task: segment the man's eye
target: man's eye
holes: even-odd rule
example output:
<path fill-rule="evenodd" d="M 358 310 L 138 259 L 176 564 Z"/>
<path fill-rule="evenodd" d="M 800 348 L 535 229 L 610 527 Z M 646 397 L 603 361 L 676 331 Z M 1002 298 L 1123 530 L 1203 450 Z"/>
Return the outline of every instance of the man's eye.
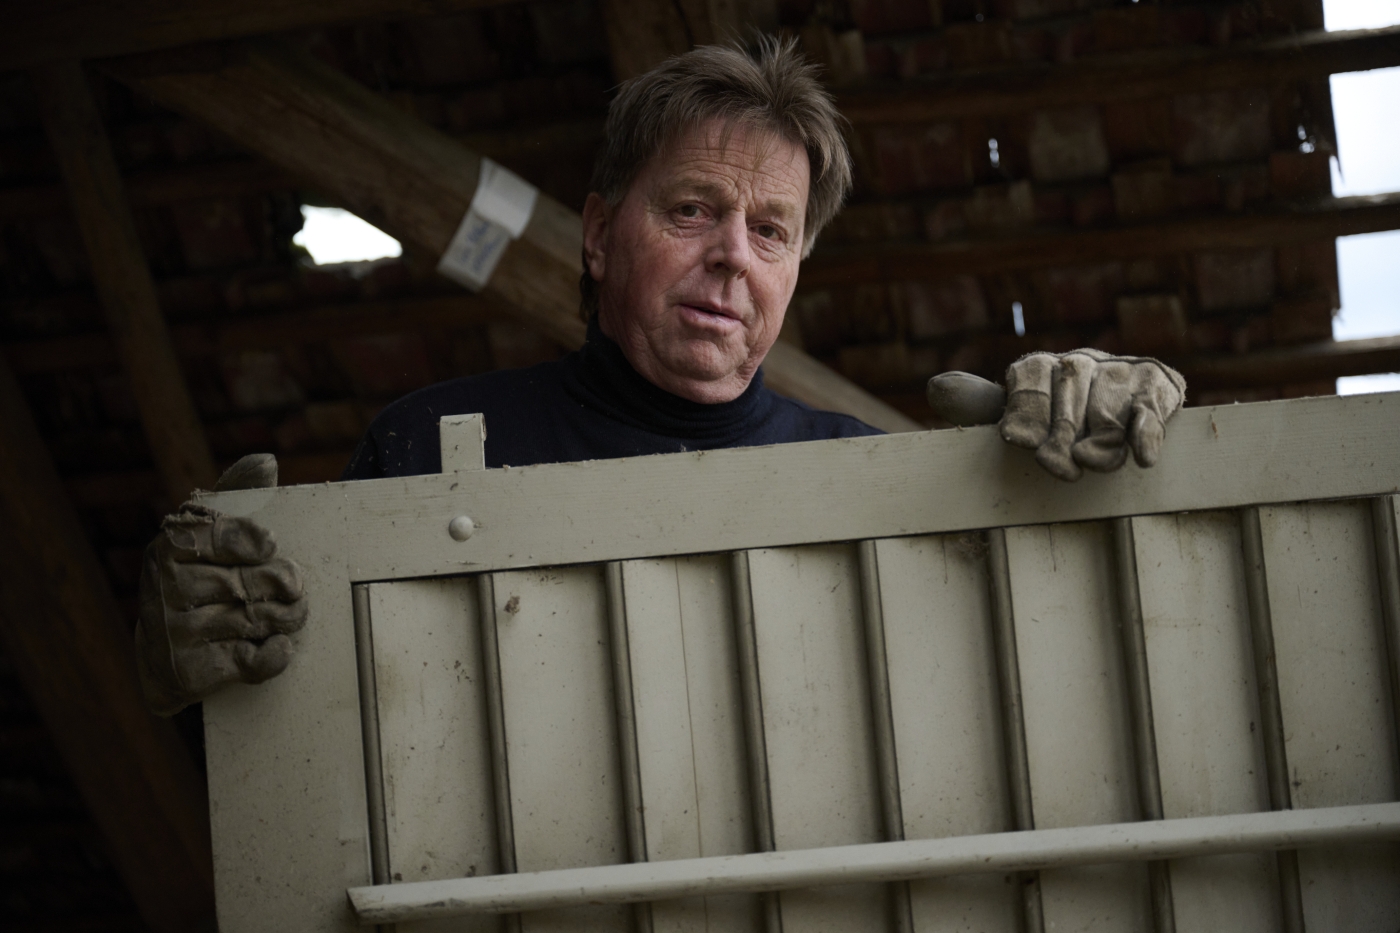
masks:
<path fill-rule="evenodd" d="M 781 238 L 781 233 L 775 226 L 768 224 L 760 224 L 754 228 L 758 235 L 766 239 L 777 239 Z"/>
<path fill-rule="evenodd" d="M 701 212 L 699 206 L 694 204 L 683 204 L 677 208 L 677 213 L 683 218 L 693 219 L 699 216 Z"/>

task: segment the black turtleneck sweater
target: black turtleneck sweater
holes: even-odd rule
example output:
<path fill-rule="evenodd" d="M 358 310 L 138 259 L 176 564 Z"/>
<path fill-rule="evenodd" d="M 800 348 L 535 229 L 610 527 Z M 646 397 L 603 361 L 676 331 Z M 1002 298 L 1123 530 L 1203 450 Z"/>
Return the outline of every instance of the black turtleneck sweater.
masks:
<path fill-rule="evenodd" d="M 450 414 L 483 413 L 487 430 L 485 458 L 487 468 L 612 458 L 869 435 L 882 433 L 852 417 L 814 409 L 764 389 L 761 369 L 743 394 L 731 402 L 710 405 L 693 402 L 671 394 L 648 382 L 631 367 L 618 345 L 602 334 L 595 324 L 590 324 L 586 346 L 558 361 L 518 370 L 504 370 L 449 381 L 419 390 L 388 406 L 371 424 L 343 474 L 345 481 L 440 472 L 439 418 Z"/>

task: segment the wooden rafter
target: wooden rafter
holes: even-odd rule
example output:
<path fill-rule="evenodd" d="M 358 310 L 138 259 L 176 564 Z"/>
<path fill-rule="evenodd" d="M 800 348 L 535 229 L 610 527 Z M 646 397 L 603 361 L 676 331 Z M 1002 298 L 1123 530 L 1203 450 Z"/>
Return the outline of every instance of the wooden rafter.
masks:
<path fill-rule="evenodd" d="M 156 50 L 203 41 L 246 37 L 315 26 L 355 21 L 429 16 L 501 5 L 509 0 L 284 0 L 135 0 L 118 4 L 99 0 L 57 0 L 45 3 L 13 4 L 6 9 L 5 28 L 0 34 L 0 69 L 23 68 L 50 61 L 97 58 Z"/>
<path fill-rule="evenodd" d="M 318 307 L 277 314 L 226 319 L 215 323 L 190 323 L 173 326 L 171 336 L 178 356 L 190 360 L 245 350 L 273 350 L 306 343 L 317 343 L 380 334 L 409 332 L 439 328 L 464 328 L 512 319 L 509 311 L 477 296 L 465 293 Z M 112 365 L 120 359 L 108 334 L 94 333 L 10 342 L 3 348 L 15 373 L 26 375 Z"/>
<path fill-rule="evenodd" d="M 34 69 L 32 76 L 47 134 L 60 166 L 84 242 L 109 329 L 126 371 L 153 459 L 173 500 L 179 502 L 195 488 L 211 488 L 216 478 L 212 456 L 196 410 L 173 349 L 113 155 L 80 64 L 71 61 Z"/>
<path fill-rule="evenodd" d="M 175 60 L 147 58 L 110 63 L 112 73 L 166 106 L 202 120 L 393 235 L 434 255 L 443 253 L 473 198 L 481 157 L 337 71 L 282 43 L 262 41 L 210 48 Z M 578 279 L 581 272 L 581 221 L 577 214 L 542 193 L 524 235 L 506 250 L 484 293 L 516 311 L 520 319 L 565 347 L 581 344 L 585 329 L 578 312 Z M 918 424 L 828 369 L 823 379 L 789 380 L 781 356 L 765 369 L 774 389 L 806 393 L 794 396 L 814 406 L 844 411 L 886 430 L 918 430 Z"/>
<path fill-rule="evenodd" d="M 1382 29 L 1335 32 L 1318 31 L 1212 49 L 1186 47 L 1089 58 L 1069 64 L 1020 65 L 1002 70 L 969 72 L 846 91 L 837 98 L 843 113 L 855 124 L 919 123 L 954 118 L 1025 112 L 1084 103 L 1129 100 L 1255 86 L 1400 65 L 1400 26 Z"/>
<path fill-rule="evenodd" d="M 1200 389 L 1263 386 L 1305 382 L 1379 373 L 1400 372 L 1400 336 L 1338 341 L 1324 341 L 1259 350 L 1246 354 L 1227 354 L 1179 359 L 1171 361 L 1185 376 L 1191 387 Z"/>
<path fill-rule="evenodd" d="M 192 933 L 214 929 L 213 883 L 208 820 L 203 784 L 172 726 L 147 712 L 137 683 L 131 636 L 111 593 L 103 568 L 87 539 L 10 369 L 0 358 L 0 552 L 0 636 L 18 674 L 107 843 L 107 848 L 147 924 L 158 933 Z"/>
<path fill-rule="evenodd" d="M 1298 204 L 1282 204 L 1239 214 L 1204 215 L 1086 229 L 1021 229 L 1000 234 L 936 242 L 886 243 L 820 250 L 804 268 L 802 286 L 828 286 L 942 277 L 960 274 L 982 274 L 1020 269 L 1084 264 L 1177 253 L 1275 246 L 1400 228 L 1400 192 L 1382 195 L 1327 199 Z"/>

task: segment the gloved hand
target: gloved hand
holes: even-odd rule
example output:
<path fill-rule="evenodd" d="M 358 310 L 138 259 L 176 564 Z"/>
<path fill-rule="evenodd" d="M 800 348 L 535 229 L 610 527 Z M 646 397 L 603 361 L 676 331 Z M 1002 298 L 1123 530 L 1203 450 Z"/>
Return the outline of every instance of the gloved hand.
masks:
<path fill-rule="evenodd" d="M 1012 364 L 1007 373 L 1008 397 L 1000 417 L 1000 433 L 1007 442 L 1037 451 L 1036 460 L 1051 474 L 1068 481 L 1078 480 L 1084 467 L 1105 473 L 1120 468 L 1131 449 L 1138 466 L 1149 467 L 1156 463 L 1165 432 L 1165 423 L 1184 404 L 1185 381 L 1178 371 L 1147 357 L 1119 357 L 1088 348 L 1060 354 L 1033 352 Z M 990 423 L 996 419 L 994 399 L 1001 391 L 997 385 L 965 373 L 946 373 L 929 380 L 929 402 L 940 416 L 956 424 Z"/>
<path fill-rule="evenodd" d="M 294 650 L 288 636 L 302 628 L 308 615 L 300 569 L 289 560 L 278 558 L 272 533 L 248 519 L 230 516 L 190 501 L 163 520 L 161 532 L 146 550 L 141 577 L 136 645 L 138 670 L 148 706 L 159 715 L 169 716 L 231 682 L 260 683 L 284 671 Z M 276 487 L 278 466 L 272 454 L 255 454 L 240 459 L 219 479 L 214 491 Z"/>

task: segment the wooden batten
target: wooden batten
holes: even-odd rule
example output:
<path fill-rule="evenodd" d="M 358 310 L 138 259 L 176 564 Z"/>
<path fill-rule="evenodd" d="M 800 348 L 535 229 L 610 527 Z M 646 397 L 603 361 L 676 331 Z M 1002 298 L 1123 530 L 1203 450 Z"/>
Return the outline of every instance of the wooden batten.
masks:
<path fill-rule="evenodd" d="M 177 361 L 112 152 L 81 66 L 74 61 L 36 68 L 32 76 L 49 140 L 59 163 L 84 242 L 109 329 L 128 376 L 154 462 L 173 501 L 180 501 L 196 488 L 210 488 L 216 478 L 212 456 L 199 417 Z"/>
<path fill-rule="evenodd" d="M 8 69 L 26 67 L 50 61 L 95 58 L 142 52 L 205 41 L 244 37 L 361 20 L 377 20 L 445 14 L 502 5 L 510 0 L 342 0 L 332 3 L 321 0 L 199 0 L 196 4 L 179 0 L 145 0 L 117 5 L 95 0 L 80 0 L 68 3 L 18 5 L 6 11 L 6 29 L 0 35 L 0 67 Z"/>
<path fill-rule="evenodd" d="M 286 45 L 268 40 L 166 58 L 148 57 L 110 63 L 111 73 L 164 105 L 197 118 L 323 192 L 385 231 L 434 255 L 443 253 L 470 205 L 479 174 L 480 155 L 400 109 L 347 76 Z M 581 221 L 576 213 L 541 192 L 524 234 L 506 250 L 483 293 L 516 311 L 518 318 L 562 346 L 580 346 L 586 328 L 578 313 L 582 242 Z M 809 358 L 803 377 L 788 380 L 805 394 L 793 396 L 813 406 L 841 411 L 854 393 L 865 397 L 858 417 L 888 432 L 919 430 L 920 425 Z M 771 361 L 766 371 L 776 385 L 784 380 L 782 357 Z"/>
<path fill-rule="evenodd" d="M 8 365 L 0 360 L 0 510 L 0 636 L 19 676 L 106 841 L 107 849 L 148 926 L 159 933 L 214 930 L 214 899 L 207 808 L 203 783 L 172 725 L 147 712 L 137 682 L 131 636 L 112 595 L 103 569 L 88 540 Z"/>
<path fill-rule="evenodd" d="M 1067 64 L 1041 64 L 990 71 L 968 72 L 845 91 L 838 98 L 841 110 L 855 124 L 915 123 L 965 117 L 1015 113 L 1093 102 L 1122 101 L 1272 84 L 1400 65 L 1400 26 L 1381 29 L 1338 32 L 1317 31 L 1212 49 L 1189 47 L 1097 57 Z"/>
<path fill-rule="evenodd" d="M 1400 228 L 1400 192 L 1378 195 L 1328 199 L 1299 204 L 1283 204 L 1241 214 L 1216 214 L 1076 230 L 1026 228 L 1004 233 L 936 242 L 883 243 L 821 250 L 803 270 L 801 284 L 806 287 L 856 284 L 1062 266 L 1211 250 L 1262 248 Z"/>

